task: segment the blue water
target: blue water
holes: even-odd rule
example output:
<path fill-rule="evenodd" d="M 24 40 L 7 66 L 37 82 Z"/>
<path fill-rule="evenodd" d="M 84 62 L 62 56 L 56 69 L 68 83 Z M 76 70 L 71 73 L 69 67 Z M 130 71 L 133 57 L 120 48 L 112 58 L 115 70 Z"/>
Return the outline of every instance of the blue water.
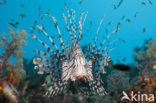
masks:
<path fill-rule="evenodd" d="M 99 38 L 97 43 L 99 46 L 101 39 L 102 35 L 107 35 L 106 28 L 110 34 L 116 27 L 119 22 L 121 23 L 120 30 L 110 38 L 110 42 L 111 41 L 116 38 L 120 38 L 126 41 L 126 43 L 119 41 L 115 43 L 116 45 L 114 50 L 110 54 L 113 60 L 117 61 L 117 59 L 122 59 L 118 56 L 126 57 L 126 63 L 131 63 L 133 59 L 133 53 L 134 47 L 142 45 L 145 39 L 156 38 L 156 27 L 155 29 L 156 21 L 156 0 L 151 0 L 153 4 L 152 5 L 147 2 L 147 0 L 124 0 L 122 5 L 118 9 L 113 9 L 112 5 L 117 5 L 120 0 L 82 0 L 82 4 L 79 4 L 80 0 L 65 0 L 66 3 L 69 9 L 73 8 L 76 12 L 76 18 L 78 23 L 80 13 L 84 11 L 88 12 L 87 18 L 83 28 L 84 37 L 81 43 L 81 45 L 89 42 L 93 43 L 93 39 L 95 36 L 98 26 L 103 15 L 106 15 L 103 22 L 98 35 Z M 40 44 L 35 40 L 30 37 L 31 35 L 30 31 L 31 31 L 30 27 L 33 26 L 34 21 L 37 20 L 37 25 L 44 25 L 44 26 L 49 35 L 56 35 L 57 31 L 53 24 L 52 19 L 48 16 L 43 15 L 50 9 L 51 15 L 55 16 L 64 38 L 64 42 L 68 42 L 68 38 L 69 34 L 65 31 L 64 27 L 66 26 L 62 15 L 63 13 L 67 14 L 64 8 L 64 1 L 62 0 L 7 0 L 7 4 L 0 6 L 0 33 L 8 33 L 8 27 L 10 27 L 14 30 L 22 30 L 22 29 L 26 30 L 29 36 L 27 39 L 28 45 L 24 49 L 25 53 L 24 57 L 30 58 L 36 55 L 33 51 L 33 49 L 40 49 L 44 51 L 44 49 L 41 44 Z M 14 28 L 8 25 L 9 21 L 10 23 L 12 19 L 19 22 L 18 28 Z M 38 15 L 39 13 L 38 8 L 40 7 L 42 12 L 41 14 L 44 18 L 44 20 L 41 20 Z M 48 40 L 37 32 L 33 33 L 39 36 L 44 42 Z M 23 18 L 19 18 L 20 14 L 27 15 Z M 143 1 L 146 3 L 146 7 L 140 3 Z M 135 18 L 134 16 L 137 11 L 139 15 Z M 144 34 L 143 30 L 144 26 L 146 28 L 146 32 Z M 126 19 L 130 19 L 132 22 L 126 22 Z M 125 15 L 125 20 L 120 19 Z M 89 27 L 90 22 L 92 22 L 92 27 Z M 25 7 L 19 7 L 22 3 Z M 112 25 L 107 25 L 110 21 Z M 118 55 L 117 52 L 121 52 Z"/>

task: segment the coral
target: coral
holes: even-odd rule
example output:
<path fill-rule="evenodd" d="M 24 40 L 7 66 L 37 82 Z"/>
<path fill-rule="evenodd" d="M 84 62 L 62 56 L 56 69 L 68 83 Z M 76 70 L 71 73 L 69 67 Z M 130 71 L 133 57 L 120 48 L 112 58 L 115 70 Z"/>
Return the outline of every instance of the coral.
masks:
<path fill-rule="evenodd" d="M 7 78 L 9 82 L 10 82 L 15 85 L 20 83 L 20 79 L 22 78 L 24 71 L 23 69 L 22 56 L 24 53 L 22 50 L 22 46 L 26 44 L 26 41 L 23 39 L 28 36 L 27 35 L 25 31 L 23 29 L 20 33 L 19 31 L 16 33 L 9 28 L 9 32 L 10 32 L 7 36 L 4 32 L 0 37 L 1 38 L 0 45 L 2 50 L 2 47 L 4 51 L 1 53 L 0 60 L 0 74 L 1 78 Z M 15 58 L 11 59 L 12 55 Z M 12 63 L 12 61 L 15 61 L 15 63 Z"/>
<path fill-rule="evenodd" d="M 149 78 L 149 81 L 144 81 L 143 77 L 141 76 L 137 79 L 139 79 L 139 83 L 136 85 L 128 88 L 131 89 L 129 90 L 136 92 L 137 94 L 138 91 L 143 94 L 152 94 L 156 95 L 156 79 L 152 78 Z M 154 100 L 153 102 L 149 102 L 151 103 L 155 103 Z M 139 102 L 137 103 L 141 103 L 143 102 Z M 156 101 L 156 96 L 155 99 Z"/>
<path fill-rule="evenodd" d="M 27 35 L 25 31 L 23 29 L 20 33 L 19 31 L 17 32 L 16 33 L 9 28 L 9 33 L 7 36 L 4 32 L 0 37 L 0 44 L 1 48 L 0 48 L 2 52 L 1 51 L 0 60 L 0 85 L 1 91 L 0 91 L 2 95 L 0 98 L 2 97 L 3 99 L 0 100 L 0 102 L 6 103 L 5 102 L 8 100 L 13 103 L 17 103 L 19 99 L 18 98 L 16 89 L 13 87 L 19 85 L 25 74 L 25 71 L 23 69 L 23 65 L 22 56 L 24 52 L 22 50 L 23 45 L 27 43 L 26 42 L 24 39 Z M 4 95 L 7 99 L 3 98 Z"/>
<path fill-rule="evenodd" d="M 155 72 L 156 74 L 154 66 L 156 65 L 156 39 L 148 39 L 150 40 L 146 40 L 142 47 L 136 47 L 134 51 L 134 67 L 139 70 L 139 74 L 137 80 L 138 78 L 138 83 L 133 86 L 130 86 L 129 88 L 130 90 L 135 92 L 136 94 L 138 91 L 142 94 L 152 94 L 156 95 L 156 83 Z M 142 102 L 137 102 L 139 103 L 143 103 L 146 101 L 140 101 Z M 152 103 L 156 103 L 154 102 L 149 102 Z M 129 96 L 131 96 L 130 93 Z"/>
<path fill-rule="evenodd" d="M 150 76 L 153 76 L 154 78 L 155 72 L 154 67 L 156 64 L 156 39 L 149 39 L 151 40 L 146 40 L 143 46 L 141 47 L 136 47 L 134 51 L 134 66 L 141 71 L 140 73 L 143 77 L 143 79 L 147 79 L 148 80 Z"/>
<path fill-rule="evenodd" d="M 122 102 L 120 101 L 122 96 L 122 94 L 121 96 L 122 92 L 122 91 L 126 91 L 129 89 L 126 89 L 130 86 L 128 85 L 132 85 L 130 81 L 128 80 L 130 80 L 129 75 L 130 74 L 125 72 L 114 70 L 113 70 L 109 76 L 106 78 L 108 78 L 107 81 L 107 91 L 108 89 L 110 96 L 111 94 L 111 98 L 112 102 L 116 102 L 114 103 L 118 102 Z"/>

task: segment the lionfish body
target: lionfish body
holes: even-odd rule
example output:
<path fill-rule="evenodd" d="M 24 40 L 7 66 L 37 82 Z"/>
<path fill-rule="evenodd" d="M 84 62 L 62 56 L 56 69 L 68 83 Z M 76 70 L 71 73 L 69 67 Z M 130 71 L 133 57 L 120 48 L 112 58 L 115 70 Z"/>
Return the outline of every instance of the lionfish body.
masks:
<path fill-rule="evenodd" d="M 110 51 L 109 49 L 105 54 L 104 52 L 106 51 L 110 44 L 105 47 L 107 48 L 101 49 L 106 40 L 114 33 L 119 29 L 119 27 L 105 38 L 103 42 L 101 43 L 99 48 L 96 48 L 96 41 L 99 29 L 103 19 L 103 17 L 101 21 L 97 31 L 94 43 L 92 50 L 87 51 L 91 54 L 88 61 L 86 58 L 86 54 L 85 56 L 79 45 L 82 35 L 82 27 L 86 18 L 87 14 L 87 12 L 83 21 L 82 18 L 84 14 L 84 11 L 81 15 L 78 25 L 79 33 L 77 38 L 76 32 L 75 13 L 75 11 L 71 10 L 72 16 L 69 11 L 69 10 L 66 9 L 68 14 L 68 18 L 70 22 L 70 26 L 67 21 L 67 17 L 63 14 L 63 15 L 66 25 L 68 31 L 72 40 L 70 47 L 67 47 L 62 39 L 60 30 L 58 26 L 58 24 L 54 16 L 51 16 L 53 20 L 58 31 L 59 36 L 59 40 L 61 44 L 61 50 L 59 49 L 58 48 L 54 41 L 46 32 L 41 25 L 37 27 L 42 31 L 45 36 L 47 36 L 53 46 L 54 48 L 55 46 L 55 51 L 53 50 L 47 45 L 34 35 L 31 36 L 36 39 L 38 41 L 46 48 L 47 52 L 51 52 L 53 54 L 48 56 L 47 53 L 42 52 L 38 50 L 34 50 L 42 57 L 40 58 L 34 58 L 33 62 L 36 64 L 35 69 L 39 69 L 39 74 L 45 74 L 43 73 L 49 74 L 46 79 L 45 83 L 44 84 L 48 89 L 46 93 L 49 97 L 54 97 L 52 96 L 56 95 L 69 88 L 71 82 L 82 81 L 80 80 L 87 81 L 88 85 L 88 87 L 80 88 L 82 93 L 86 95 L 90 95 L 92 93 L 101 95 L 105 95 L 107 93 L 102 85 L 102 81 L 100 78 L 100 72 L 104 69 L 98 69 L 102 67 L 102 68 L 106 66 L 110 60 L 110 57 L 106 57 Z"/>
<path fill-rule="evenodd" d="M 92 66 L 91 62 L 87 62 L 87 61 L 82 51 L 79 47 L 80 46 L 76 46 L 69 54 L 70 55 L 69 62 L 65 61 L 67 62 L 63 62 L 62 69 L 62 80 L 66 80 L 71 79 L 72 81 L 76 81 L 81 79 L 82 80 L 84 79 L 93 80 L 92 70 L 91 66 Z"/>

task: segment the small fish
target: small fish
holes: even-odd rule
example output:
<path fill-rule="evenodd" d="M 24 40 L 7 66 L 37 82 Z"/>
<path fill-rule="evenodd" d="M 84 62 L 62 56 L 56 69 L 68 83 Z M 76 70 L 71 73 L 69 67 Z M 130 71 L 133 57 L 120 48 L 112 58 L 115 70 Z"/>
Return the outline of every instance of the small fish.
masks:
<path fill-rule="evenodd" d="M 37 21 L 35 19 L 34 24 L 35 27 L 37 25 Z"/>
<path fill-rule="evenodd" d="M 41 7 L 39 5 L 38 10 L 41 11 Z"/>
<path fill-rule="evenodd" d="M 65 10 L 67 10 L 67 5 L 68 4 L 64 3 Z"/>
<path fill-rule="evenodd" d="M 117 9 L 118 8 L 122 5 L 123 1 L 124 0 L 120 0 L 120 1 L 117 5 L 113 5 L 113 9 Z"/>
<path fill-rule="evenodd" d="M 26 16 L 24 14 L 20 14 L 20 18 L 24 18 Z"/>
<path fill-rule="evenodd" d="M 12 23 L 8 23 L 8 25 L 9 25 L 16 28 L 16 25 Z"/>
<path fill-rule="evenodd" d="M 92 23 L 93 25 L 92 21 L 90 21 L 89 26 L 90 27 L 92 27 Z"/>
<path fill-rule="evenodd" d="M 146 28 L 144 26 L 143 30 L 144 34 L 146 32 Z"/>
<path fill-rule="evenodd" d="M 123 0 L 120 0 L 120 1 L 117 7 L 120 7 L 123 2 Z"/>
<path fill-rule="evenodd" d="M 126 60 L 125 56 L 123 59 L 122 57 L 122 61 L 126 61 Z"/>
<path fill-rule="evenodd" d="M 114 5 L 112 6 L 114 10 L 115 9 L 118 8 Z"/>
<path fill-rule="evenodd" d="M 41 20 L 45 19 L 43 18 L 45 17 L 41 17 Z"/>
<path fill-rule="evenodd" d="M 15 24 L 16 26 L 19 25 L 19 22 L 16 22 Z"/>
<path fill-rule="evenodd" d="M 40 17 L 41 16 L 39 12 L 38 16 Z"/>
<path fill-rule="evenodd" d="M 142 5 L 146 6 L 146 3 L 145 2 L 141 2 Z"/>
<path fill-rule="evenodd" d="M 151 5 L 154 4 L 150 1 L 152 0 L 147 0 Z"/>
<path fill-rule="evenodd" d="M 30 27 L 30 29 L 35 30 L 35 27 Z"/>
<path fill-rule="evenodd" d="M 111 25 L 111 21 L 109 22 L 108 22 L 107 26 Z"/>
<path fill-rule="evenodd" d="M 14 21 L 14 19 L 11 19 L 11 21 Z"/>
<path fill-rule="evenodd" d="M 0 3 L 0 6 L 4 4 Z"/>
<path fill-rule="evenodd" d="M 124 43 L 126 43 L 126 41 L 124 40 L 121 41 Z"/>
<path fill-rule="evenodd" d="M 110 63 L 109 67 L 115 69 L 122 71 L 129 71 L 130 69 L 130 67 L 126 65 L 122 64 L 118 64 L 112 65 Z"/>
<path fill-rule="evenodd" d="M 55 39 L 56 35 L 50 37 L 53 39 Z"/>
<path fill-rule="evenodd" d="M 30 33 L 34 33 L 34 31 L 30 31 Z"/>
<path fill-rule="evenodd" d="M 22 4 L 20 4 L 20 7 L 24 7 L 24 5 Z"/>
<path fill-rule="evenodd" d="M 136 18 L 138 16 L 138 12 L 136 12 L 134 16 Z"/>
<path fill-rule="evenodd" d="M 49 12 L 45 13 L 43 14 L 45 15 L 49 15 L 51 13 Z"/>
<path fill-rule="evenodd" d="M 108 29 L 105 29 L 106 34 L 108 34 Z"/>
<path fill-rule="evenodd" d="M 4 2 L 2 3 L 6 4 L 6 0 L 4 0 Z"/>
<path fill-rule="evenodd" d="M 82 0 L 79 2 L 80 5 L 84 3 L 84 1 Z"/>
<path fill-rule="evenodd" d="M 122 16 L 121 20 L 123 20 L 125 17 L 126 16 Z"/>
<path fill-rule="evenodd" d="M 126 19 L 126 22 L 131 22 L 131 20 L 130 19 Z"/>

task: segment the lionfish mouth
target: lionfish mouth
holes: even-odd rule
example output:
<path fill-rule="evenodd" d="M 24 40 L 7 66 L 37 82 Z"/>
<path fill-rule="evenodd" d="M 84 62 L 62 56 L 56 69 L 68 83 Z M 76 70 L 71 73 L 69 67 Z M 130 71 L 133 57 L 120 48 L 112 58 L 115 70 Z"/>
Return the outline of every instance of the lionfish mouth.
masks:
<path fill-rule="evenodd" d="M 89 78 L 85 75 L 77 75 L 79 76 L 74 76 L 75 80 L 75 81 L 79 81 L 80 79 L 80 81 L 84 81 Z"/>

